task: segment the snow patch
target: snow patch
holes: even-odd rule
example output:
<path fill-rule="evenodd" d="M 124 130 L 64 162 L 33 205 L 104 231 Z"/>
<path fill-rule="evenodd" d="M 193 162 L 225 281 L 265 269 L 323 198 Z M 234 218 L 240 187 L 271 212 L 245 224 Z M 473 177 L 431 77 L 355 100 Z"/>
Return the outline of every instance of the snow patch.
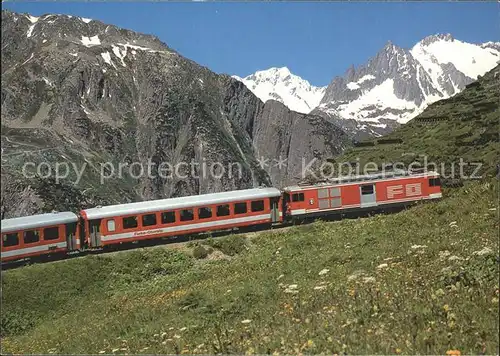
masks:
<path fill-rule="evenodd" d="M 151 49 L 151 48 L 134 45 L 132 45 L 128 43 L 117 43 L 118 45 L 137 50 L 148 51 L 146 52 L 157 53 L 155 52 L 163 53 L 163 51 L 159 51 Z"/>
<path fill-rule="evenodd" d="M 25 16 L 28 18 L 30 22 L 34 24 L 35 23 L 39 20 L 39 17 L 32 16 L 30 15 Z"/>
<path fill-rule="evenodd" d="M 23 65 L 25 64 L 32 59 L 34 55 L 34 53 L 32 53 L 30 57 L 25 61 L 20 65 Z"/>
<path fill-rule="evenodd" d="M 359 79 L 356 83 L 360 84 L 364 82 L 364 81 L 376 79 L 376 77 L 372 75 L 365 75 Z"/>
<path fill-rule="evenodd" d="M 360 88 L 359 84 L 355 82 L 349 82 L 351 83 L 347 83 L 347 88 L 351 90 L 355 90 Z"/>
<path fill-rule="evenodd" d="M 367 117 L 371 114 L 378 110 L 382 110 L 386 108 L 390 108 L 400 110 L 414 109 L 418 106 L 413 102 L 398 98 L 394 93 L 394 79 L 387 79 L 382 83 L 367 91 L 359 98 L 348 103 L 339 105 L 337 109 L 339 114 L 346 119 L 354 119 L 364 121 L 378 122 L 379 117 Z M 403 123 L 409 121 L 408 115 L 401 116 L 397 114 L 387 113 L 382 116 L 385 118 L 392 119 Z M 372 106 L 376 108 L 373 110 L 362 110 Z"/>
<path fill-rule="evenodd" d="M 82 16 L 81 20 L 85 23 L 88 23 L 92 21 L 92 19 L 84 18 Z"/>
<path fill-rule="evenodd" d="M 27 36 L 29 39 L 32 35 L 32 33 L 36 25 L 36 23 L 35 23 L 31 25 L 30 26 L 27 32 Z"/>
<path fill-rule="evenodd" d="M 80 104 L 82 105 L 80 105 L 84 112 L 87 116 L 89 116 L 92 114 L 83 106 L 85 105 Z"/>
<path fill-rule="evenodd" d="M 126 67 L 126 65 L 124 61 L 124 57 L 125 57 L 127 53 L 127 49 L 125 46 L 125 49 L 123 51 L 118 47 L 114 45 L 112 45 L 112 50 L 115 55 L 121 60 L 122 66 Z"/>
<path fill-rule="evenodd" d="M 114 63 L 112 62 L 110 53 L 107 51 L 103 53 L 101 53 L 101 57 L 103 58 L 106 63 L 112 66 L 116 69 L 116 67 Z"/>
<path fill-rule="evenodd" d="M 101 43 L 100 39 L 99 39 L 98 35 L 97 35 L 90 37 L 82 36 L 81 41 L 81 43 L 87 47 L 90 47 L 96 45 L 100 45 Z"/>
<path fill-rule="evenodd" d="M 48 85 L 50 86 L 54 85 L 52 83 L 48 78 L 44 77 L 43 78 L 44 82 Z"/>

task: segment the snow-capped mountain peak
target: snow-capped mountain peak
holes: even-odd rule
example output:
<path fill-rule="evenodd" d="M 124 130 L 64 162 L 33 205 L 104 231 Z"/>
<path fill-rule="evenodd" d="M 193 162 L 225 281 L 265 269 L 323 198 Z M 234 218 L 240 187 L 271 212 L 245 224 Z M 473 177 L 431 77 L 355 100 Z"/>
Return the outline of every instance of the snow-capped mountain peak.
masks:
<path fill-rule="evenodd" d="M 483 75 L 500 61 L 500 43 L 494 42 L 475 44 L 464 42 L 454 38 L 451 34 L 435 34 L 422 39 L 409 50 L 397 46 L 390 41 L 365 65 L 350 68 L 343 77 L 335 77 L 326 90 L 320 105 L 313 113 L 327 115 L 341 126 L 358 136 L 356 131 L 364 130 L 375 135 L 386 133 L 401 123 L 405 123 L 420 113 L 432 102 L 452 96 L 464 89 L 466 85 L 477 79 L 479 75 Z"/>
<path fill-rule="evenodd" d="M 313 86 L 307 81 L 296 75 L 292 74 L 287 67 L 273 67 L 266 70 L 258 71 L 244 78 L 234 76 L 232 77 L 242 82 L 258 97 L 265 102 L 270 99 L 282 102 L 292 110 L 303 113 L 308 113 L 318 105 L 324 93 L 326 87 L 317 87 Z"/>
<path fill-rule="evenodd" d="M 460 41 L 455 39 L 449 34 L 446 35 L 434 35 L 425 38 L 414 46 L 410 51 L 415 58 L 423 65 L 428 73 L 432 65 L 429 67 L 429 62 L 440 64 L 440 65 L 450 63 L 459 71 L 469 78 L 476 80 L 478 75 L 482 75 L 495 66 L 499 58 L 498 53 L 492 53 L 486 50 L 480 45 Z"/>

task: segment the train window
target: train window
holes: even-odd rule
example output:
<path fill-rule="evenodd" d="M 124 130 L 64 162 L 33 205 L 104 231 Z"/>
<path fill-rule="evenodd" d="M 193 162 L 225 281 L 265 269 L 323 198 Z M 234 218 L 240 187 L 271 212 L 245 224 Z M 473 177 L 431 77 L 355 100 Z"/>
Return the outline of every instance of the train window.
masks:
<path fill-rule="evenodd" d="M 114 219 L 111 219 L 107 220 L 107 229 L 110 233 L 111 232 L 115 231 L 115 223 Z"/>
<path fill-rule="evenodd" d="M 180 211 L 180 220 L 182 221 L 186 221 L 193 220 L 194 218 L 194 214 L 192 209 L 186 209 Z"/>
<path fill-rule="evenodd" d="M 328 198 L 329 196 L 328 189 L 326 188 L 322 189 L 319 189 L 318 192 L 318 198 Z"/>
<path fill-rule="evenodd" d="M 432 187 L 437 186 L 441 186 L 440 178 L 430 178 L 429 181 L 429 186 Z"/>
<path fill-rule="evenodd" d="M 156 214 L 148 214 L 142 216 L 142 225 L 145 226 L 149 226 L 156 225 Z"/>
<path fill-rule="evenodd" d="M 43 239 L 46 240 L 55 240 L 59 238 L 59 228 L 57 227 L 51 227 L 49 228 L 45 228 L 43 234 Z"/>
<path fill-rule="evenodd" d="M 169 211 L 171 212 L 162 212 L 161 215 L 161 220 L 162 224 L 168 224 L 173 223 L 176 221 L 175 216 L 175 212 L 173 211 Z"/>
<path fill-rule="evenodd" d="M 3 246 L 4 247 L 9 247 L 18 245 L 19 243 L 18 233 L 7 233 L 9 234 L 4 234 L 2 238 Z"/>
<path fill-rule="evenodd" d="M 39 241 L 39 231 L 37 230 L 29 230 L 24 232 L 24 243 L 34 243 Z"/>
<path fill-rule="evenodd" d="M 127 217 L 123 218 L 123 227 L 124 229 L 128 229 L 137 228 L 138 224 L 138 220 L 136 216 L 130 216 L 132 217 Z"/>
<path fill-rule="evenodd" d="M 262 200 L 258 200 L 260 201 L 252 201 L 251 204 L 251 210 L 252 212 L 263 211 L 264 209 L 264 201 Z"/>
<path fill-rule="evenodd" d="M 198 209 L 198 215 L 200 219 L 204 219 L 212 217 L 212 209 L 209 207 L 203 207 Z"/>
<path fill-rule="evenodd" d="M 235 203 L 234 206 L 234 213 L 237 214 L 243 214 L 247 212 L 247 206 L 246 202 L 242 202 L 244 203 Z"/>
<path fill-rule="evenodd" d="M 217 216 L 226 216 L 230 215 L 230 212 L 229 205 L 220 205 L 218 206 L 217 207 L 217 213 L 216 211 Z"/>
<path fill-rule="evenodd" d="M 337 188 L 330 188 L 330 196 L 332 197 L 336 197 L 341 195 L 340 192 L 340 188 L 336 187 Z"/>
<path fill-rule="evenodd" d="M 304 193 L 294 193 L 292 196 L 292 202 L 297 202 L 304 201 Z"/>
<path fill-rule="evenodd" d="M 366 195 L 373 194 L 374 193 L 374 189 L 373 185 L 365 185 L 361 187 L 361 193 L 362 195 Z"/>

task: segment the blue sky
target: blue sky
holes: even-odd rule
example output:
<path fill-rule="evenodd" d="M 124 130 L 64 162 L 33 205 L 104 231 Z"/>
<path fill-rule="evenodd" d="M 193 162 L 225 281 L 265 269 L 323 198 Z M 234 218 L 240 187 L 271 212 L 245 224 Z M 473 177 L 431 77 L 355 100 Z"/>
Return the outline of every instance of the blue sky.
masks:
<path fill-rule="evenodd" d="M 316 85 L 327 85 L 334 76 L 343 74 L 349 66 L 363 64 L 380 50 L 388 40 L 408 49 L 425 36 L 437 33 L 451 33 L 455 38 L 469 42 L 500 41 L 500 3 L 414 2 L 379 2 L 373 3 L 321 2 L 223 3 L 182 2 L 178 3 L 157 2 L 153 3 L 83 2 L 48 2 L 42 3 L 28 2 L 6 3 L 2 4 L 4 8 L 19 12 L 28 12 L 34 15 L 49 13 L 67 14 L 91 18 L 132 30 L 156 35 L 165 43 L 187 57 L 216 72 L 245 76 L 259 70 L 275 67 L 286 66 L 294 73 Z"/>

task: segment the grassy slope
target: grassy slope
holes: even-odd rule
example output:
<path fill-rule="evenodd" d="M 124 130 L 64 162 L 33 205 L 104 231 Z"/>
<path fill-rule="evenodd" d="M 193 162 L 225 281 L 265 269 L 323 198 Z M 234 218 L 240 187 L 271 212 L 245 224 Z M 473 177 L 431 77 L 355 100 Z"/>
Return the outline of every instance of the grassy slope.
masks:
<path fill-rule="evenodd" d="M 56 263 L 37 265 L 2 272 L 2 352 L 131 353 L 154 353 L 275 352 L 420 353 L 433 354 L 456 348 L 466 353 L 498 353 L 498 210 L 492 210 L 498 203 L 498 180 L 494 178 L 446 191 L 443 201 L 421 205 L 397 214 L 329 223 L 320 222 L 287 230 L 263 233 L 242 245 L 241 237 L 233 236 L 213 246 L 235 255 L 230 259 L 208 259 L 197 260 L 182 252 L 159 247 L 105 255 L 89 256 Z M 426 154 L 449 163 L 458 157 L 485 162 L 486 173 L 493 174 L 498 144 L 498 97 L 492 96 L 496 88 L 490 72 L 481 83 L 484 88 L 472 87 L 448 101 L 436 103 L 419 117 L 436 119 L 434 123 L 413 122 L 392 133 L 390 138 L 403 138 L 403 144 L 357 148 L 345 155 L 348 160 L 360 155 L 364 160 L 397 161 L 404 152 Z M 465 140 L 474 146 L 461 145 Z"/>
<path fill-rule="evenodd" d="M 2 351 L 18 353 L 32 352 L 97 353 L 101 351 L 127 353 L 162 353 L 267 352 L 292 353 L 301 352 L 396 353 L 445 353 L 449 348 L 468 353 L 498 353 L 498 242 L 495 204 L 498 193 L 495 185 L 482 182 L 449 192 L 449 197 L 437 203 L 423 204 L 397 214 L 327 223 L 321 222 L 280 231 L 266 232 L 247 241 L 246 247 L 233 249 L 236 254 L 230 259 L 197 260 L 184 253 L 161 247 L 79 258 L 56 263 L 37 265 L 7 271 L 3 273 Z M 241 246 L 238 236 L 229 236 L 225 246 Z"/>

